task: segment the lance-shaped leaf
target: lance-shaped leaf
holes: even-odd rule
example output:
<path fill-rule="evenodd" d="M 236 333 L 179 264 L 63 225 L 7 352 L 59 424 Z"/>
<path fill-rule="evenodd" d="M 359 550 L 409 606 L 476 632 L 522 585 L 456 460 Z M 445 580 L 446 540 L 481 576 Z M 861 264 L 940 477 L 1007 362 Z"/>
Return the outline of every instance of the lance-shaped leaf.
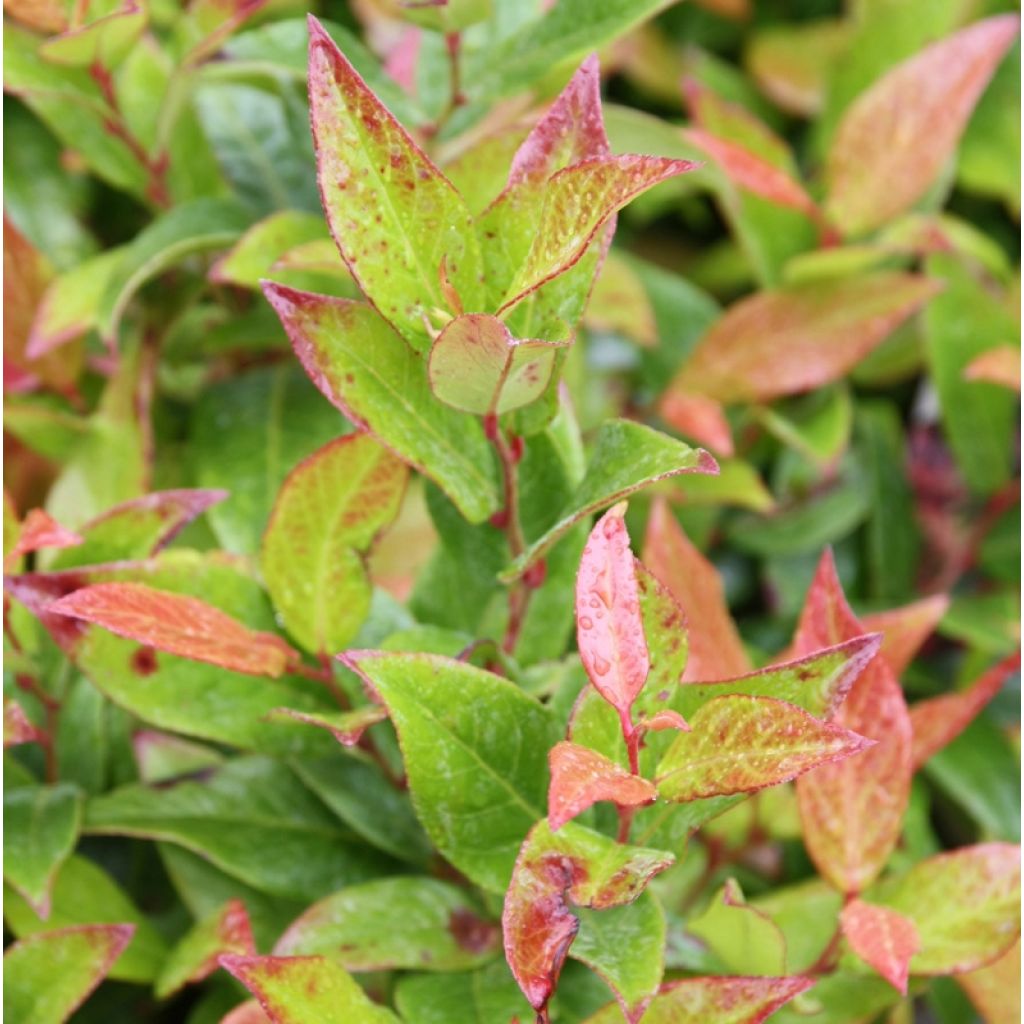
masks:
<path fill-rule="evenodd" d="M 4 749 L 21 744 L 35 741 L 40 739 L 42 735 L 38 729 L 31 723 L 18 703 L 5 695 L 3 699 L 3 745 Z"/>
<path fill-rule="evenodd" d="M 686 924 L 687 931 L 703 941 L 707 946 L 730 971 L 749 976 L 781 976 L 787 972 L 787 941 L 778 926 L 765 912 L 747 904 L 739 884 L 730 877 L 720 891 L 716 893 L 703 913 Z"/>
<path fill-rule="evenodd" d="M 706 1024 L 710 1021 L 720 1024 L 760 1024 L 780 1007 L 811 987 L 814 979 L 802 977 L 697 977 L 665 983 L 661 992 L 652 1002 L 643 1018 L 644 1024 Z M 613 1005 L 586 1020 L 586 1024 L 617 1024 L 620 1019 L 618 1008 Z"/>
<path fill-rule="evenodd" d="M 938 291 L 938 284 L 918 275 L 885 271 L 791 286 L 757 294 L 734 304 L 707 332 L 671 384 L 669 390 L 703 395 L 725 403 L 748 401 L 762 402 L 820 387 L 843 376 Z"/>
<path fill-rule="evenodd" d="M 278 955 L 328 954 L 346 969 L 354 972 L 399 969 L 447 971 L 470 969 L 493 959 L 500 949 L 500 933 L 496 924 L 485 919 L 463 890 L 435 879 L 423 877 L 386 878 L 345 889 L 315 903 L 287 928 L 273 949 Z"/>
<path fill-rule="evenodd" d="M 230 670 L 256 675 L 281 676 L 295 653 L 284 641 L 272 634 L 252 630 L 218 609 L 194 597 L 160 590 L 138 583 L 101 583 L 79 589 L 47 606 L 47 612 L 98 625 L 118 635 L 158 650 L 217 665 Z"/>
<path fill-rule="evenodd" d="M 130 940 L 135 927 L 129 924 L 83 926 L 39 933 L 21 940 L 5 949 L 3 966 L 4 1014 L 10 1021 L 31 1022 L 35 1024 L 63 1024 L 101 982 Z"/>
<path fill-rule="evenodd" d="M 909 798 L 911 770 L 911 727 L 904 696 L 887 662 L 876 656 L 859 676 L 835 718 L 837 724 L 877 741 L 874 747 L 845 762 L 827 765 L 799 780 L 797 786 L 806 847 L 822 875 L 844 892 L 858 894 L 880 873 L 901 834 L 903 814 Z M 862 635 L 863 629 L 847 605 L 830 552 L 825 552 L 815 576 L 796 632 L 795 649 L 798 654 Z"/>
<path fill-rule="evenodd" d="M 735 694 L 711 699 L 690 719 L 690 732 L 680 733 L 658 766 L 658 794 L 675 802 L 754 791 L 793 779 L 818 766 L 845 759 L 873 745 L 870 741 L 835 724 L 820 721 L 794 705 L 771 698 Z"/>
<path fill-rule="evenodd" d="M 966 992 L 977 1010 L 988 1024 L 1016 1024 L 1021 1018 L 1021 983 L 1020 972 L 1021 954 L 1020 939 L 991 964 L 956 976 L 956 981 Z"/>
<path fill-rule="evenodd" d="M 196 924 L 169 953 L 153 988 L 158 999 L 165 998 L 188 984 L 200 982 L 219 968 L 219 957 L 224 954 L 249 955 L 256 953 L 250 922 L 244 903 L 234 898 Z"/>
<path fill-rule="evenodd" d="M 623 905 L 636 899 L 652 877 L 670 866 L 675 859 L 671 854 L 617 843 L 598 833 L 571 823 L 554 835 L 545 819 L 534 826 L 522 845 L 505 899 L 502 921 L 506 957 L 519 986 L 534 1009 L 541 1011 L 554 992 L 565 958 L 579 928 L 579 919 L 570 911 L 570 904 L 597 909 Z"/>
<path fill-rule="evenodd" d="M 1008 678 L 1020 670 L 1020 653 L 1019 651 L 996 664 L 965 690 L 921 701 L 911 707 L 910 716 L 912 731 L 912 761 L 914 772 L 923 766 L 933 755 L 953 741 L 1000 691 Z"/>
<path fill-rule="evenodd" d="M 642 558 L 645 565 L 670 590 L 686 616 L 689 628 L 689 651 L 684 681 L 721 679 L 742 675 L 752 667 L 725 601 L 723 585 L 716 569 L 692 544 L 673 515 L 667 502 L 659 497 L 654 503 L 648 523 Z"/>
<path fill-rule="evenodd" d="M 333 959 L 325 957 L 231 956 L 221 957 L 220 964 L 253 993 L 272 1024 L 304 1024 L 315 1021 L 319 1024 L 397 1024 L 397 1018 L 388 1010 L 372 1002 L 355 980 Z"/>
<path fill-rule="evenodd" d="M 80 566 L 141 559 L 161 551 L 191 522 L 212 506 L 228 497 L 228 491 L 216 489 L 182 489 L 155 492 L 120 504 L 80 527 L 81 544 L 56 556 L 48 567 L 51 571 Z"/>
<path fill-rule="evenodd" d="M 268 300 L 276 310 L 307 373 L 323 394 L 351 420 L 361 425 L 405 461 L 438 483 L 469 521 L 479 523 L 498 510 L 501 502 L 492 451 L 478 419 L 442 405 L 431 393 L 425 365 L 368 305 L 316 295 L 268 283 L 263 287 Z"/>
<path fill-rule="evenodd" d="M 936 628 L 948 609 L 950 602 L 948 596 L 940 594 L 931 596 L 901 607 L 867 615 L 861 621 L 866 631 L 882 633 L 881 654 L 889 664 L 895 676 L 900 678 L 924 643 Z"/>
<path fill-rule="evenodd" d="M 717 462 L 706 452 L 689 446 L 664 434 L 630 420 L 612 420 L 604 423 L 599 430 L 583 479 L 554 524 L 499 576 L 502 581 L 509 582 L 522 576 L 528 568 L 545 555 L 579 521 L 652 483 L 684 473 L 717 473 Z"/>
<path fill-rule="evenodd" d="M 267 721 L 278 721 L 297 722 L 324 729 L 330 732 L 338 742 L 344 746 L 354 746 L 358 744 L 367 728 L 387 718 L 387 711 L 379 705 L 369 704 L 364 707 L 345 712 L 311 712 L 288 708 L 275 708 L 266 715 Z"/>
<path fill-rule="evenodd" d="M 866 903 L 859 899 L 855 899 L 846 904 L 840 915 L 842 931 L 854 952 L 906 996 L 910 960 L 920 947 L 920 940 L 914 923 L 908 918 L 889 908 Z"/>
<path fill-rule="evenodd" d="M 481 309 L 480 254 L 471 217 L 463 199 L 365 83 L 315 18 L 310 17 L 309 96 L 321 194 L 332 234 L 354 278 L 373 304 L 417 350 L 424 350 L 430 341 L 421 317 L 435 309 L 455 311 L 446 300 L 441 278 L 442 266 L 464 309 Z"/>
<path fill-rule="evenodd" d="M 367 550 L 377 533 L 397 516 L 408 473 L 404 464 L 370 436 L 351 434 L 330 443 L 300 463 L 287 477 L 278 496 L 261 547 L 261 567 L 272 599 L 285 627 L 306 649 L 316 653 L 334 652 L 344 647 L 355 635 L 369 611 L 372 589 L 359 552 Z"/>
<path fill-rule="evenodd" d="M 54 548 L 64 548 L 82 544 L 83 538 L 78 534 L 65 528 L 58 523 L 42 509 L 32 509 L 27 515 L 20 528 L 20 532 L 13 546 L 4 557 L 4 570 L 8 571 L 15 566 L 23 555 L 40 550 Z"/>
<path fill-rule="evenodd" d="M 652 783 L 642 777 L 628 773 L 619 765 L 593 750 L 568 742 L 560 742 L 549 753 L 551 780 L 548 797 L 548 820 L 552 832 L 556 832 L 567 822 L 598 801 L 608 800 L 625 807 L 633 807 L 651 803 L 657 798 L 657 792 Z"/>
<path fill-rule="evenodd" d="M 3 876 L 45 919 L 49 914 L 51 889 L 59 867 L 72 851 L 78 838 L 81 814 L 81 795 L 75 786 L 63 783 L 50 786 L 26 786 L 5 790 L 3 798 Z"/>
<path fill-rule="evenodd" d="M 952 155 L 975 104 L 1019 30 L 1019 18 L 1014 15 L 1001 15 L 977 23 L 928 47 L 884 75 L 851 104 L 840 123 L 829 154 L 826 171 L 828 182 L 827 213 L 846 234 L 858 234 L 879 226 L 915 203 L 930 187 Z"/>
<path fill-rule="evenodd" d="M 604 515 L 593 528 L 581 559 L 575 595 L 578 643 L 581 660 L 592 683 L 605 699 L 616 708 L 624 722 L 628 723 L 632 704 L 644 685 L 650 668 L 649 655 L 640 608 L 638 583 L 624 519 L 626 504 L 620 503 Z"/>
<path fill-rule="evenodd" d="M 387 708 L 398 734 L 415 809 L 429 835 L 444 856 L 476 883 L 495 892 L 505 890 L 523 835 L 543 814 L 547 785 L 546 753 L 557 740 L 557 725 L 550 710 L 504 679 L 456 660 L 431 655 L 352 650 L 339 657 L 359 674 Z"/>
<path fill-rule="evenodd" d="M 429 380 L 434 394 L 442 401 L 454 408 L 479 415 L 500 415 L 525 405 L 540 397 L 550 382 L 558 351 L 570 340 L 516 340 L 501 319 L 483 314 L 466 314 L 449 322 L 434 342 L 429 359 Z"/>
<path fill-rule="evenodd" d="M 920 948 L 910 962 L 910 973 L 932 975 L 968 971 L 990 962 L 1014 943 L 1020 932 L 1020 847 L 1009 843 L 988 843 L 967 847 L 920 861 L 903 876 L 880 885 L 872 900 L 891 908 L 914 922 L 920 939 Z"/>
<path fill-rule="evenodd" d="M 965 369 L 964 375 L 967 380 L 987 381 L 999 384 L 1017 392 L 1021 392 L 1021 351 L 1019 347 L 1008 345 L 990 349 L 974 358 Z"/>

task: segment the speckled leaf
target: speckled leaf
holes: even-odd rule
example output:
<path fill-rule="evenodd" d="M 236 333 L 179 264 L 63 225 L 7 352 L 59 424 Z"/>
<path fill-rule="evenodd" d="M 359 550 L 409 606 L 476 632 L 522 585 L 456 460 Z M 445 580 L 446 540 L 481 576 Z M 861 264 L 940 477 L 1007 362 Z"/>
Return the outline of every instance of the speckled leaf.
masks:
<path fill-rule="evenodd" d="M 881 655 L 890 666 L 897 678 L 901 677 L 925 642 L 936 628 L 949 608 L 950 600 L 945 594 L 931 596 L 901 607 L 866 615 L 860 620 L 866 631 L 882 633 Z"/>
<path fill-rule="evenodd" d="M 1019 651 L 996 664 L 970 685 L 967 689 L 918 702 L 909 709 L 912 732 L 912 764 L 915 772 L 936 753 L 954 740 L 1001 690 L 1007 679 L 1020 670 L 1020 653 Z"/>
<path fill-rule="evenodd" d="M 765 291 L 737 302 L 707 331 L 670 386 L 671 391 L 703 395 L 721 402 L 763 401 L 816 388 L 842 377 L 939 291 L 936 283 L 918 275 L 885 271 Z"/>
<path fill-rule="evenodd" d="M 847 761 L 825 766 L 797 781 L 805 844 L 820 873 L 844 892 L 858 894 L 879 874 L 900 837 L 903 817 L 909 796 L 911 769 L 911 727 L 904 696 L 888 664 L 877 655 L 860 675 L 833 721 L 877 742 L 875 746 Z M 820 562 L 797 629 L 795 651 L 800 654 L 861 635 L 864 631 L 846 603 L 830 552 Z"/>
<path fill-rule="evenodd" d="M 164 652 L 205 662 L 242 673 L 279 677 L 296 655 L 285 642 L 272 634 L 254 631 L 213 606 L 190 596 L 159 590 L 142 583 L 104 583 L 83 587 L 49 605 L 47 612 L 95 624 L 118 635 Z"/>
<path fill-rule="evenodd" d="M 363 990 L 339 964 L 328 957 L 226 956 L 221 959 L 221 966 L 231 973 L 255 995 L 272 1024 L 310 1024 L 313 1020 L 319 1024 L 397 1024 L 397 1018 L 388 1010 L 372 1002 Z"/>
<path fill-rule="evenodd" d="M 426 877 L 387 878 L 339 891 L 315 903 L 284 932 L 273 949 L 279 955 L 325 954 L 352 972 L 400 969 L 438 971 L 453 971 L 474 968 L 494 958 L 500 951 L 500 931 L 496 923 L 486 920 L 464 892 L 449 883 Z"/>
<path fill-rule="evenodd" d="M 37 1024 L 63 1024 L 101 982 L 132 937 L 133 926 L 129 924 L 83 926 L 39 933 L 9 946 L 4 952 L 3 991 L 4 1016 L 10 1021 Z"/>
<path fill-rule="evenodd" d="M 824 764 L 841 761 L 866 749 L 871 742 L 833 723 L 819 721 L 796 706 L 771 698 L 734 694 L 709 700 L 689 721 L 691 731 L 679 734 L 658 766 L 658 792 L 664 798 L 676 802 L 754 791 L 790 780 Z"/>
<path fill-rule="evenodd" d="M 54 548 L 64 548 L 80 545 L 83 539 L 80 535 L 62 526 L 42 509 L 31 509 L 24 519 L 13 547 L 4 556 L 4 570 L 8 571 L 15 566 L 23 555 L 36 551 Z"/>
<path fill-rule="evenodd" d="M 652 783 L 642 777 L 628 773 L 620 766 L 594 750 L 568 742 L 559 742 L 549 753 L 551 780 L 548 797 L 548 819 L 552 833 L 598 801 L 611 801 L 622 807 L 636 807 L 653 802 L 658 794 Z"/>
<path fill-rule="evenodd" d="M 430 340 L 421 318 L 435 309 L 452 311 L 441 284 L 441 266 L 465 309 L 481 309 L 480 254 L 470 214 L 461 196 L 376 97 L 318 22 L 310 17 L 310 103 L 321 193 L 329 224 L 342 255 L 363 292 L 414 348 L 425 351 Z"/>
<path fill-rule="evenodd" d="M 813 985 L 813 979 L 801 977 L 697 977 L 666 983 L 643 1017 L 644 1024 L 706 1024 L 710 1020 L 720 1024 L 760 1024 L 780 1007 Z M 621 1019 L 618 1008 L 613 1005 L 586 1020 L 586 1024 L 617 1024 Z"/>
<path fill-rule="evenodd" d="M 224 954 L 248 955 L 256 953 L 251 927 L 244 903 L 240 900 L 231 900 L 212 914 L 197 923 L 175 946 L 168 954 L 153 989 L 157 998 L 163 999 L 187 985 L 201 981 L 219 968 L 219 957 Z"/>
<path fill-rule="evenodd" d="M 498 577 L 506 582 L 519 577 L 532 565 L 541 558 L 579 521 L 654 482 L 683 473 L 715 473 L 718 467 L 710 455 L 640 424 L 626 420 L 613 420 L 603 423 L 596 437 L 583 479 L 553 525 L 530 545 L 526 552 Z"/>
<path fill-rule="evenodd" d="M 264 292 L 276 310 L 307 373 L 327 398 L 353 421 L 360 424 L 404 460 L 440 485 L 468 520 L 481 522 L 500 508 L 500 498 L 492 453 L 478 418 L 444 407 L 431 393 L 424 364 L 369 306 L 268 284 Z"/>
<path fill-rule="evenodd" d="M 416 812 L 438 849 L 462 872 L 485 889 L 501 892 L 506 888 L 523 836 L 544 811 L 547 783 L 546 751 L 557 741 L 557 726 L 551 711 L 504 679 L 461 662 L 439 656 L 365 651 L 354 651 L 341 656 L 383 701 L 397 730 Z"/>
<path fill-rule="evenodd" d="M 859 899 L 854 899 L 845 905 L 840 916 L 842 932 L 855 953 L 906 996 L 910 960 L 920 947 L 920 940 L 916 928 L 910 919 L 889 908 L 866 903 Z"/>
<path fill-rule="evenodd" d="M 371 586 L 359 553 L 367 550 L 375 537 L 397 514 L 407 479 L 407 467 L 369 435 L 352 434 L 334 441 L 299 464 L 286 479 L 271 514 L 261 551 L 261 565 L 269 593 L 286 629 L 307 649 L 317 654 L 339 651 L 353 638 L 370 610 Z"/>
<path fill-rule="evenodd" d="M 966 847 L 921 861 L 899 878 L 883 883 L 871 898 L 909 918 L 917 928 L 921 947 L 910 962 L 910 973 L 931 975 L 967 971 L 988 963 L 1014 943 L 1020 933 L 1020 847 L 1009 843 L 989 843 Z"/>
<path fill-rule="evenodd" d="M 1019 30 L 1019 17 L 1003 15 L 982 21 L 929 46 L 887 73 L 853 101 L 840 123 L 830 151 L 826 171 L 828 182 L 827 212 L 845 233 L 858 234 L 879 226 L 917 201 L 928 189 L 953 154 L 973 108 Z"/>
<path fill-rule="evenodd" d="M 527 1000 L 538 1012 L 546 1005 L 554 990 L 566 956 L 580 926 L 578 918 L 570 911 L 570 904 L 599 910 L 635 901 L 652 877 L 670 866 L 675 859 L 671 854 L 617 843 L 600 834 L 570 823 L 554 835 L 545 819 L 532 828 L 518 856 L 505 901 L 502 920 L 506 958 Z"/>
<path fill-rule="evenodd" d="M 81 814 L 81 795 L 75 786 L 63 783 L 50 786 L 28 786 L 6 789 L 3 795 L 3 878 L 28 900 L 44 919 L 49 913 L 52 886 L 59 867 L 71 852 L 78 838 Z"/>

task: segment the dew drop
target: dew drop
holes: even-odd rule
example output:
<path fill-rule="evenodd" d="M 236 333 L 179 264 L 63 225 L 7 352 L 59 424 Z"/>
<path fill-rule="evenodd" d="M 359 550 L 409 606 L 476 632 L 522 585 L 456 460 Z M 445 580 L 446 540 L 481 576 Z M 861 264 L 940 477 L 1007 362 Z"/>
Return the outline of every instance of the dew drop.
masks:
<path fill-rule="evenodd" d="M 593 621 L 589 617 L 583 616 L 579 618 L 579 625 L 581 629 L 586 630 L 590 630 L 593 626 Z"/>
<path fill-rule="evenodd" d="M 607 539 L 611 539 L 615 537 L 618 532 L 621 520 L 613 517 L 605 519 L 603 526 L 603 533 Z"/>
<path fill-rule="evenodd" d="M 610 662 L 598 654 L 593 654 L 591 661 L 591 666 L 597 675 L 602 676 L 607 674 L 611 667 Z"/>

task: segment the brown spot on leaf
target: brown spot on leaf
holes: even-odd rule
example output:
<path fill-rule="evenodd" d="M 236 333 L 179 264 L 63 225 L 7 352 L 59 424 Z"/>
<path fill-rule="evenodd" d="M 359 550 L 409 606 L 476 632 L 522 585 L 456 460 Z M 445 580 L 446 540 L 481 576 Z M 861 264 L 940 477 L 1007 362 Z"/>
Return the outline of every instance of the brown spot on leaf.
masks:
<path fill-rule="evenodd" d="M 140 646 L 131 657 L 131 668 L 137 674 L 143 676 L 148 676 L 154 673 L 158 667 L 156 653 L 155 649 L 149 646 Z"/>
<path fill-rule="evenodd" d="M 449 915 L 448 928 L 460 947 L 472 953 L 482 953 L 496 944 L 499 932 L 495 925 L 482 919 L 470 911 L 463 908 L 458 908 Z"/>

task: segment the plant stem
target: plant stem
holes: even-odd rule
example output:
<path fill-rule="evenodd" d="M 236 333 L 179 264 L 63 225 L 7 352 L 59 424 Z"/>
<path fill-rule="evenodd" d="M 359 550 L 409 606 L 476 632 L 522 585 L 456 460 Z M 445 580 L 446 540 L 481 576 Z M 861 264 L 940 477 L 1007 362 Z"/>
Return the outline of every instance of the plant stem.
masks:
<path fill-rule="evenodd" d="M 640 776 L 639 754 L 641 731 L 635 727 L 632 721 L 631 708 L 624 711 L 620 710 L 620 722 L 628 756 L 631 773 L 636 776 Z M 617 805 L 619 825 L 616 841 L 623 844 L 628 842 L 636 808 Z"/>

